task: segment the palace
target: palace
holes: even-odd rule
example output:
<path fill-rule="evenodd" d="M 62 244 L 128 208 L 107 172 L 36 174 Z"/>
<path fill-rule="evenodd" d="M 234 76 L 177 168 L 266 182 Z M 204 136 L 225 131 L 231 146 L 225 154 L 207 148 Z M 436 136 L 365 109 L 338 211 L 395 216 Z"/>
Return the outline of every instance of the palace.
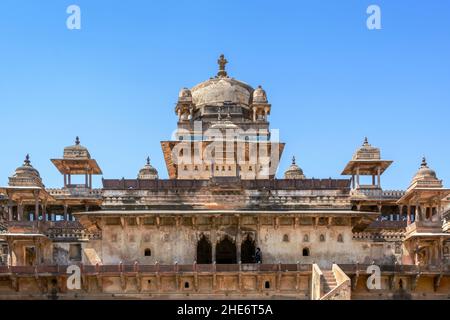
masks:
<path fill-rule="evenodd" d="M 450 299 L 450 193 L 424 158 L 416 172 L 411 168 L 412 180 L 404 191 L 383 190 L 381 179 L 393 161 L 383 159 L 379 148 L 372 146 L 366 138 L 343 169 L 341 179 L 312 179 L 307 177 L 294 159 L 281 180 L 275 177 L 285 145 L 270 128 L 269 117 L 273 109 L 262 86 L 256 88 L 230 77 L 226 70 L 227 61 L 223 55 L 218 60 L 219 70 L 216 76 L 191 88 L 181 89 L 174 112 L 178 120 L 173 140 L 161 142 L 169 179 L 161 179 L 149 159 L 134 179 L 102 179 L 102 189 L 92 188 L 92 175 L 103 175 L 100 166 L 77 136 L 74 145 L 65 148 L 62 157 L 50 160 L 62 176 L 63 188 L 49 190 L 28 155 L 0 191 L 0 299 L 84 299 L 88 298 L 107 299 L 181 299 L 192 298 L 345 300 L 350 299 Z M 69 291 L 67 267 L 78 265 L 81 271 L 81 288 Z M 369 290 L 367 268 L 374 265 L 380 266 L 381 287 Z M 82 177 L 83 184 L 72 183 L 74 176 Z"/>

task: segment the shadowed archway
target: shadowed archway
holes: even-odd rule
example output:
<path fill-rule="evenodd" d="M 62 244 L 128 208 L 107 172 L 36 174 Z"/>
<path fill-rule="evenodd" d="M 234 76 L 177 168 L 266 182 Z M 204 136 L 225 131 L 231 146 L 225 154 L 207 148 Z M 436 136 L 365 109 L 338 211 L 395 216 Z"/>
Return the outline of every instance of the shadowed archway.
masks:
<path fill-rule="evenodd" d="M 197 263 L 200 264 L 211 264 L 212 262 L 212 246 L 209 240 L 208 240 L 203 234 L 197 244 Z"/>
<path fill-rule="evenodd" d="M 242 242 L 241 247 L 241 262 L 244 264 L 249 264 L 256 263 L 255 258 L 255 250 L 256 252 L 255 242 L 251 237 L 250 235 L 247 235 L 246 239 Z"/>
<path fill-rule="evenodd" d="M 235 243 L 227 236 L 224 239 L 218 243 L 216 247 L 216 263 L 219 264 L 236 264 L 237 262 L 237 256 L 236 252 L 237 252 Z"/>

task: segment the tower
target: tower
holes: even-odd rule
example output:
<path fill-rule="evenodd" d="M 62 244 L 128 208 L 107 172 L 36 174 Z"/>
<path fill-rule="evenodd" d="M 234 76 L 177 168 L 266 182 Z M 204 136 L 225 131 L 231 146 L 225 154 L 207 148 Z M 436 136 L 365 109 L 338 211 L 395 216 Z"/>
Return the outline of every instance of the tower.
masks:
<path fill-rule="evenodd" d="M 450 194 L 450 189 L 444 188 L 442 181 L 437 178 L 436 172 L 429 167 L 425 158 L 423 158 L 420 168 L 413 178 L 411 183 L 403 197 L 398 200 L 397 204 L 407 208 L 407 226 L 405 235 L 404 246 L 407 253 L 404 258 L 404 263 L 413 263 L 417 265 L 432 265 L 436 266 L 444 262 L 443 252 L 443 248 L 450 245 L 450 233 L 443 233 L 443 213 L 444 215 L 443 199 L 447 198 Z"/>
<path fill-rule="evenodd" d="M 67 147 L 64 150 L 63 159 L 51 159 L 52 162 L 64 177 L 64 188 L 71 188 L 92 189 L 92 175 L 101 175 L 102 172 L 96 160 L 91 158 L 91 156 L 87 148 L 81 145 L 79 137 L 76 136 L 75 145 Z M 85 183 L 80 185 L 72 184 L 72 175 L 85 175 Z"/>
<path fill-rule="evenodd" d="M 365 191 L 376 190 L 381 191 L 381 176 L 385 171 L 393 162 L 389 160 L 382 160 L 380 149 L 370 145 L 367 138 L 365 138 L 363 145 L 355 152 L 352 158 L 348 163 L 342 173 L 342 175 L 351 175 L 352 187 L 353 193 L 364 193 Z M 368 176 L 372 178 L 370 184 L 361 184 L 360 176 Z"/>
<path fill-rule="evenodd" d="M 270 133 L 268 119 L 271 109 L 266 93 L 261 86 L 255 89 L 250 85 L 229 76 L 226 70 L 227 61 L 222 54 L 218 60 L 218 71 L 216 76 L 198 84 L 190 89 L 184 88 L 179 92 L 175 112 L 178 118 L 177 129 L 174 140 L 161 142 L 163 152 L 170 179 L 201 179 L 206 180 L 212 178 L 237 178 L 246 180 L 274 178 L 285 145 L 276 140 Z"/>

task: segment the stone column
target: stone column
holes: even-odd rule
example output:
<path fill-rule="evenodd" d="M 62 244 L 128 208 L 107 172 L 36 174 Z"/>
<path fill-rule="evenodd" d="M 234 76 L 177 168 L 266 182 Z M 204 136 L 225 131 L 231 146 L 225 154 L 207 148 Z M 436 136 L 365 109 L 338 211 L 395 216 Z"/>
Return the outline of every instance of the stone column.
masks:
<path fill-rule="evenodd" d="M 407 225 L 410 225 L 411 223 L 411 207 L 409 204 L 407 207 Z"/>
<path fill-rule="evenodd" d="M 23 212 L 24 212 L 23 209 L 23 205 L 20 201 L 17 208 L 17 221 L 21 221 L 22 220 Z"/>
<path fill-rule="evenodd" d="M 43 221 L 47 221 L 47 212 L 46 203 L 44 202 L 42 206 L 42 211 Z"/>
<path fill-rule="evenodd" d="M 238 264 L 241 260 L 241 244 L 242 240 L 241 239 L 241 218 L 242 217 L 238 216 L 238 221 L 236 239 L 236 249 L 237 258 L 236 260 Z"/>
<path fill-rule="evenodd" d="M 9 202 L 8 205 L 8 220 L 11 221 L 13 220 L 13 206 L 11 202 Z"/>
<path fill-rule="evenodd" d="M 68 205 L 66 204 L 64 204 L 64 221 L 68 221 Z"/>
<path fill-rule="evenodd" d="M 34 218 L 35 216 L 35 221 L 38 221 L 39 219 L 39 198 L 37 193 L 35 193 L 35 213 Z"/>
<path fill-rule="evenodd" d="M 356 170 L 356 188 L 358 189 L 360 186 L 360 170 L 358 167 Z"/>
<path fill-rule="evenodd" d="M 381 188 L 381 169 L 379 166 L 377 169 L 377 184 L 378 188 Z"/>
<path fill-rule="evenodd" d="M 211 233 L 211 237 L 212 255 L 212 263 L 215 264 L 216 262 L 216 254 L 217 238 L 217 234 L 215 229 L 213 229 Z"/>

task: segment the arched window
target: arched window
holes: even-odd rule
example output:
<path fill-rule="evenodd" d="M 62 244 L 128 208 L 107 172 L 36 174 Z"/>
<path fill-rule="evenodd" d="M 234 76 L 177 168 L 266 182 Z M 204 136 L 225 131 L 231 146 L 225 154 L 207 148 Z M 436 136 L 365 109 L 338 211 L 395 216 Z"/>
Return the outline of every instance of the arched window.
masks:
<path fill-rule="evenodd" d="M 270 289 L 270 281 L 265 281 L 265 289 Z"/>
<path fill-rule="evenodd" d="M 341 243 L 345 242 L 344 241 L 343 236 L 344 235 L 340 234 L 339 233 L 337 241 Z"/>
<path fill-rule="evenodd" d="M 310 252 L 309 248 L 304 248 L 302 252 L 303 257 L 308 257 L 310 256 Z"/>
<path fill-rule="evenodd" d="M 303 240 L 303 242 L 309 242 L 309 235 L 305 234 Z"/>
<path fill-rule="evenodd" d="M 283 237 L 283 242 L 289 242 L 289 237 L 286 233 Z"/>
<path fill-rule="evenodd" d="M 144 256 L 146 257 L 150 257 L 151 255 L 151 249 L 147 248 L 146 248 L 144 252 Z"/>
<path fill-rule="evenodd" d="M 321 234 L 320 237 L 320 242 L 325 242 L 326 238 L 325 240 L 325 235 Z"/>

